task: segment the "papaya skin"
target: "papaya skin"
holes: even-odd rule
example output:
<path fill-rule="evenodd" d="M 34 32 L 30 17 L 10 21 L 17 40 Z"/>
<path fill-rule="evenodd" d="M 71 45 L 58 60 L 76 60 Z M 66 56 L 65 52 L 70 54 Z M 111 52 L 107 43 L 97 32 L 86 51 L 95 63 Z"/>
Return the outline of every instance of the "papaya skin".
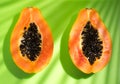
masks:
<path fill-rule="evenodd" d="M 103 23 L 100 17 L 99 16 L 99 15 L 95 9 L 91 9 L 85 8 L 87 9 L 82 9 L 79 13 L 77 18 L 75 22 L 72 27 L 69 37 L 69 42 L 68 47 L 69 45 L 69 51 L 71 59 L 74 64 L 77 68 L 83 72 L 88 74 L 93 73 L 95 73 L 101 71 L 108 63 L 110 61 L 112 49 L 112 44 L 110 36 L 108 31 L 107 30 L 107 29 Z M 90 21 L 93 27 L 97 29 L 99 34 L 100 39 L 103 41 L 103 45 L 102 56 L 101 55 L 100 59 L 96 59 L 96 60 L 93 65 L 90 64 L 88 60 L 84 55 L 82 51 L 81 40 L 82 42 L 81 35 L 82 31 L 84 27 L 87 23 L 89 21 Z"/>
<path fill-rule="evenodd" d="M 27 73 L 36 73 L 40 71 L 49 64 L 49 62 L 52 56 L 53 50 L 53 41 L 52 34 L 48 25 L 42 15 L 38 8 L 29 7 L 31 8 L 27 8 L 23 9 L 23 10 L 20 15 L 19 19 L 12 32 L 11 38 L 10 41 L 10 49 L 12 56 L 13 60 L 18 67 L 22 70 Z M 19 45 L 20 47 L 20 41 L 22 37 L 24 31 L 24 27 L 28 28 L 31 22 L 33 22 L 37 25 L 38 29 L 38 31 L 42 36 L 42 43 L 41 47 L 42 49 L 38 57 L 35 61 L 30 61 L 27 57 L 23 57 L 20 51 Z"/>

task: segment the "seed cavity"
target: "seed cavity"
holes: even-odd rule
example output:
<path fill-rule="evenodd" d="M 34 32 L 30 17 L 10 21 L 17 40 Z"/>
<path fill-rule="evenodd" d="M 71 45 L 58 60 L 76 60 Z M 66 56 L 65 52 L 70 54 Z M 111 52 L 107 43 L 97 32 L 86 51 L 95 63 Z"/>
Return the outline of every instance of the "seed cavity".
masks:
<path fill-rule="evenodd" d="M 83 53 L 87 58 L 89 62 L 91 65 L 95 63 L 94 62 L 97 60 L 95 59 L 100 59 L 100 58 L 102 54 L 102 50 L 103 48 L 102 43 L 103 43 L 99 37 L 98 32 L 91 24 L 89 20 L 83 29 L 82 34 L 81 32 L 82 38 L 83 40 L 81 44 L 82 44 L 82 49 Z"/>
<path fill-rule="evenodd" d="M 25 26 L 23 36 L 22 38 L 24 39 L 22 39 L 19 47 L 20 47 L 20 50 L 23 57 L 25 57 L 25 56 L 31 61 L 35 61 L 39 55 L 41 51 L 41 43 L 42 45 L 41 35 L 38 31 L 36 24 L 34 22 L 29 24 L 31 25 L 28 27 L 28 30 Z"/>

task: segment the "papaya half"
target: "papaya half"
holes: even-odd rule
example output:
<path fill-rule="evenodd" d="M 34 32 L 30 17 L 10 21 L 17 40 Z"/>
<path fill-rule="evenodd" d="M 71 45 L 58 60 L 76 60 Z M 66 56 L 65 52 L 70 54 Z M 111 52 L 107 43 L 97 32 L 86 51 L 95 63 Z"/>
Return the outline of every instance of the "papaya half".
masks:
<path fill-rule="evenodd" d="M 71 32 L 70 30 L 69 40 L 69 44 L 68 42 L 70 56 L 73 63 L 77 68 L 83 72 L 88 74 L 91 73 L 95 73 L 101 70 L 106 66 L 109 61 L 111 57 L 112 48 L 112 44 L 111 40 L 110 35 L 106 27 L 102 21 L 98 13 L 95 9 L 91 8 L 85 8 L 80 11 L 76 20 L 72 27 Z"/>
<path fill-rule="evenodd" d="M 52 56 L 53 50 L 53 41 L 52 34 L 49 27 L 47 23 L 43 17 L 39 9 L 32 7 L 28 8 L 25 8 L 21 13 L 19 19 L 12 32 L 10 40 L 10 49 L 12 56 L 13 59 L 16 65 L 22 70 L 27 73 L 36 73 L 42 70 L 49 62 Z"/>

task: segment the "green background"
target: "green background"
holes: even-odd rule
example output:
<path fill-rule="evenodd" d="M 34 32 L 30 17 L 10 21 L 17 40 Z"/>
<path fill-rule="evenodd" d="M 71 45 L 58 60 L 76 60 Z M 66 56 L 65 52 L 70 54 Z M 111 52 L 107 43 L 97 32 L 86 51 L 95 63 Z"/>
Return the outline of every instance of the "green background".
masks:
<path fill-rule="evenodd" d="M 0 83 L 3 84 L 55 84 L 120 84 L 120 0 L 68 0 L 18 0 L 0 0 Z M 9 50 L 10 46 L 9 42 L 11 33 L 19 17 L 19 15 L 23 8 L 27 7 L 31 7 L 33 6 L 38 8 L 41 10 L 42 14 L 46 20 L 50 27 L 53 35 L 54 41 L 54 49 L 53 56 L 49 64 L 46 68 L 40 72 L 36 74 L 27 74 L 22 71 L 14 64 Z M 68 48 L 67 49 L 68 44 L 67 44 L 69 32 L 72 25 L 75 20 L 78 13 L 82 8 L 94 8 L 99 12 L 100 16 L 107 28 L 110 33 L 112 40 L 112 47 L 113 45 L 112 51 L 112 55 L 111 59 L 109 63 L 104 69 L 97 73 L 88 75 L 83 73 L 76 68 L 72 63 L 69 57 Z"/>

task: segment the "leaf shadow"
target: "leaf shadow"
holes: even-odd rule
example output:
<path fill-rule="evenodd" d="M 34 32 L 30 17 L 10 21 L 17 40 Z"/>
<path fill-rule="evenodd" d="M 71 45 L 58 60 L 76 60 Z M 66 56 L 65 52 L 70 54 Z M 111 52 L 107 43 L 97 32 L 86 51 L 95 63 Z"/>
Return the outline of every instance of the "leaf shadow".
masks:
<path fill-rule="evenodd" d="M 16 0 L 12 0 L 14 1 L 5 1 L 1 3 L 0 4 L 1 7 L 3 7 L 14 4 L 15 3 L 19 1 Z"/>
<path fill-rule="evenodd" d="M 8 31 L 5 37 L 3 45 L 3 55 L 4 61 L 6 65 L 6 66 L 11 73 L 16 77 L 21 79 L 24 78 L 28 78 L 34 75 L 35 74 L 29 74 L 24 72 L 16 66 L 14 62 L 13 61 L 12 56 L 10 52 L 10 37 L 13 29 L 17 21 L 20 14 L 16 14 L 18 15 L 14 16 L 14 18 L 9 30 Z"/>
<path fill-rule="evenodd" d="M 93 75 L 93 73 L 91 74 L 86 74 L 82 72 L 78 69 L 77 69 L 73 63 L 72 62 L 69 54 L 68 47 L 68 40 L 70 31 L 73 24 L 75 20 L 77 15 L 74 15 L 72 19 L 71 18 L 70 23 L 64 32 L 62 38 L 61 38 L 60 53 L 60 59 L 62 66 L 67 74 L 76 79 L 85 78 L 87 78 Z"/>

